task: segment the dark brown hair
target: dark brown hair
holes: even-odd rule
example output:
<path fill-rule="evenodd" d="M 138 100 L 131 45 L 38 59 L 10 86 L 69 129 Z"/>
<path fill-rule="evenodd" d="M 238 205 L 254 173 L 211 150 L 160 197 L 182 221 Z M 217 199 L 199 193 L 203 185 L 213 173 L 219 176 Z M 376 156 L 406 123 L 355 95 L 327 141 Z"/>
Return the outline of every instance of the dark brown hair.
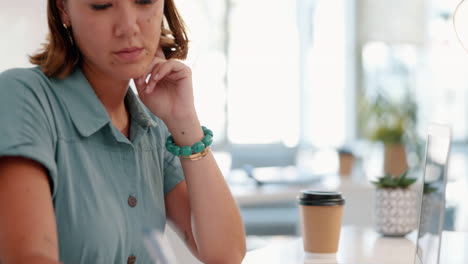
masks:
<path fill-rule="evenodd" d="M 48 20 L 49 31 L 46 42 L 41 50 L 29 57 L 31 63 L 40 66 L 41 70 L 49 77 L 65 78 L 73 71 L 75 67 L 81 63 L 81 57 L 80 52 L 77 47 L 73 43 L 73 36 L 70 29 L 67 30 L 62 24 L 58 8 L 56 4 L 56 0 L 48 0 L 47 14 Z M 164 0 L 164 15 L 160 43 L 166 58 L 181 59 L 185 59 L 188 52 L 188 40 L 185 25 L 175 6 L 174 0 Z"/>

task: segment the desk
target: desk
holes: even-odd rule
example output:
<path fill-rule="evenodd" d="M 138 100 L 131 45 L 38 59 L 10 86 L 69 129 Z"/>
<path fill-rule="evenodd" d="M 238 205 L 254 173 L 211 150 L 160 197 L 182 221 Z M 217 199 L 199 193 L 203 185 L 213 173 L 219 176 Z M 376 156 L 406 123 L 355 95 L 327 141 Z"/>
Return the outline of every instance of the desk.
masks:
<path fill-rule="evenodd" d="M 333 191 L 338 189 L 341 184 L 342 179 L 337 175 L 333 174 L 324 176 L 309 184 L 266 184 L 262 186 L 257 186 L 252 180 L 247 177 L 243 171 L 239 170 L 236 170 L 231 172 L 227 181 L 234 197 L 239 206 L 245 206 L 289 202 L 295 202 L 296 198 L 300 191 L 305 189 L 324 190 L 328 190 Z"/>
<path fill-rule="evenodd" d="M 366 228 L 350 226 L 344 226 L 341 233 L 339 249 L 337 256 L 337 262 L 316 262 L 306 259 L 303 250 L 302 239 L 298 237 L 271 237 L 265 240 L 267 244 L 263 247 L 248 252 L 242 264 L 256 264 L 260 263 L 277 264 L 304 264 L 313 263 L 346 264 L 413 264 L 415 252 L 415 246 L 416 232 L 411 233 L 407 237 L 397 238 L 383 237 L 370 228 Z M 457 232 L 444 232 L 442 241 L 441 258 L 440 264 L 464 264 L 468 263 L 468 234 Z"/>
<path fill-rule="evenodd" d="M 314 190 L 323 190 L 338 191 L 342 192 L 346 199 L 346 203 L 342 220 L 344 225 L 366 226 L 369 227 L 373 225 L 374 209 L 374 195 L 375 187 L 368 182 L 363 182 L 355 181 L 350 178 L 341 178 L 337 175 L 326 175 L 322 180 L 306 186 L 300 185 L 283 185 L 275 184 L 258 187 L 254 184 L 241 184 L 230 183 L 230 189 L 235 199 L 240 208 L 248 234 L 263 235 L 297 235 L 299 226 L 299 214 L 297 206 L 297 197 L 301 190 L 307 189 Z M 242 179 L 240 174 L 238 178 Z M 364 215 L 370 217 L 361 217 Z"/>

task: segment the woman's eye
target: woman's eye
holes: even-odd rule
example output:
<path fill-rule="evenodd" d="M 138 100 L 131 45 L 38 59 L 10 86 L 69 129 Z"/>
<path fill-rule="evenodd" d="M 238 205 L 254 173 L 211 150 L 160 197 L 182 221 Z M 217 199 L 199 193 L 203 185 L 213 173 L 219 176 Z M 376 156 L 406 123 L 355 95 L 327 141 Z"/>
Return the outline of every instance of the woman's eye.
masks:
<path fill-rule="evenodd" d="M 136 3 L 139 4 L 143 5 L 150 4 L 151 4 L 155 1 L 153 0 L 136 0 Z"/>
<path fill-rule="evenodd" d="M 93 10 L 98 11 L 104 10 L 112 6 L 112 4 L 108 3 L 110 4 L 92 4 L 91 7 Z M 151 4 L 155 2 L 155 0 L 136 0 L 135 2 L 140 5 L 146 5 Z"/>
<path fill-rule="evenodd" d="M 111 6 L 111 4 L 92 4 L 91 7 L 92 9 L 97 11 L 104 10 Z"/>

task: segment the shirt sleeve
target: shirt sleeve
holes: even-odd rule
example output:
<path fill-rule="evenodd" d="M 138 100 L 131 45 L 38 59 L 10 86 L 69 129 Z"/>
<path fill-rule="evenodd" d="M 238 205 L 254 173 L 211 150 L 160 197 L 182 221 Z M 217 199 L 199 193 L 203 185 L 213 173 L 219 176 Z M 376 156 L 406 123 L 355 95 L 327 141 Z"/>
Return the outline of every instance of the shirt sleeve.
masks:
<path fill-rule="evenodd" d="M 179 183 L 185 179 L 183 171 L 180 163 L 180 159 L 169 152 L 170 151 L 165 150 L 164 171 L 164 195 L 165 195 L 169 192 Z"/>
<path fill-rule="evenodd" d="M 51 116 L 50 107 L 40 80 L 39 76 L 31 70 L 23 69 L 16 69 L 0 73 L 0 157 L 11 156 L 18 156 L 34 160 L 46 168 L 51 186 L 52 197 L 55 197 L 57 176 L 57 168 L 54 156 L 55 143 L 54 136 L 50 120 Z"/>
<path fill-rule="evenodd" d="M 157 122 L 160 127 L 162 136 L 160 140 L 164 143 L 160 145 L 163 149 L 164 163 L 164 167 L 163 171 L 164 175 L 164 195 L 166 195 L 179 183 L 185 179 L 182 167 L 180 161 L 179 157 L 175 156 L 171 153 L 167 151 L 164 144 L 167 138 L 170 134 L 168 129 L 162 120 L 158 119 Z"/>

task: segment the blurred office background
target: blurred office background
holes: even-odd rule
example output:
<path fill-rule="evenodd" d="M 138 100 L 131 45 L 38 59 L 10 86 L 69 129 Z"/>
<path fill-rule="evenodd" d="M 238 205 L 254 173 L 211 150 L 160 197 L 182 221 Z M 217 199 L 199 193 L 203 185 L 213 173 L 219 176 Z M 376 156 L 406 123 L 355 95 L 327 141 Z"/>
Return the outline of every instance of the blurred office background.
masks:
<path fill-rule="evenodd" d="M 298 0 L 294 1 L 264 0 L 176 0 L 188 27 L 191 47 L 187 63 L 192 68 L 197 109 L 203 124 L 214 131 L 216 157 L 240 206 L 248 235 L 298 234 L 298 211 L 294 200 L 298 190 L 309 185 L 329 186 L 343 192 L 348 198 L 345 214 L 344 224 L 372 226 L 372 203 L 374 187 L 368 182 L 381 174 L 383 146 L 365 138 L 361 105 L 363 98 L 374 98 L 378 93 L 399 103 L 409 97 L 417 106 L 415 131 L 420 143 L 424 141 L 428 124 L 433 121 L 452 125 L 453 145 L 449 171 L 447 219 L 446 229 L 468 231 L 468 210 L 464 195 L 468 189 L 468 55 L 463 46 L 468 46 L 468 9 L 462 6 L 455 19 L 462 45 L 456 38 L 452 18 L 458 0 Z M 46 19 L 46 0 L 29 1 L 0 1 L 0 71 L 13 67 L 29 67 L 27 55 L 33 53 L 44 41 L 47 30 Z M 337 150 L 345 147 L 357 157 L 351 175 L 347 178 L 337 176 L 339 164 Z M 411 168 L 421 166 L 421 158 L 417 156 L 417 148 L 408 143 L 408 162 Z M 260 184 L 250 177 L 256 173 L 264 179 L 273 183 Z M 257 168 L 271 168 L 262 172 Z"/>

